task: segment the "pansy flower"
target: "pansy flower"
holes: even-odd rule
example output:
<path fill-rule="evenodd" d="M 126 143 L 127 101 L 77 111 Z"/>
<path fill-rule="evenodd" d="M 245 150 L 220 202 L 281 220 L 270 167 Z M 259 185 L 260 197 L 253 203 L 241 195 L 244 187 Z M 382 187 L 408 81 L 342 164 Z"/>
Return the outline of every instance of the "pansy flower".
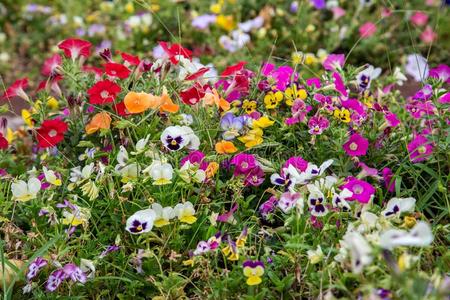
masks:
<path fill-rule="evenodd" d="M 154 160 L 151 165 L 142 171 L 143 173 L 147 173 L 151 176 L 154 185 L 163 185 L 170 184 L 173 177 L 173 166 L 168 163 L 162 163 L 162 162 L 158 160 Z"/>
<path fill-rule="evenodd" d="M 264 102 L 266 109 L 275 109 L 282 100 L 283 100 L 284 96 L 282 92 L 281 91 L 277 91 L 275 92 L 271 91 L 267 93 L 264 98 Z"/>
<path fill-rule="evenodd" d="M 169 126 L 162 132 L 160 140 L 167 149 L 171 151 L 176 151 L 186 147 L 189 149 L 194 150 L 198 149 L 200 142 L 198 138 L 189 126 Z"/>
<path fill-rule="evenodd" d="M 153 203 L 151 207 L 155 214 L 154 226 L 157 227 L 162 227 L 171 223 L 169 221 L 175 217 L 175 213 L 173 208 L 171 207 L 163 207 L 158 203 Z"/>
<path fill-rule="evenodd" d="M 201 169 L 199 164 L 195 164 L 190 162 L 191 161 L 186 161 L 182 166 L 179 171 L 179 175 L 181 179 L 182 179 L 186 182 L 189 183 L 193 182 L 200 183 L 204 182 L 206 178 L 206 174 L 205 170 Z"/>
<path fill-rule="evenodd" d="M 155 212 L 151 209 L 146 209 L 138 211 L 128 218 L 126 224 L 126 230 L 133 234 L 138 234 L 145 233 L 151 231 L 152 227 L 153 227 L 156 216 Z"/>
<path fill-rule="evenodd" d="M 51 184 L 57 186 L 61 186 L 62 184 L 62 182 L 59 175 L 58 177 L 57 175 L 54 171 L 47 169 L 44 165 L 43 170 L 43 172 L 45 176 L 46 181 Z"/>
<path fill-rule="evenodd" d="M 335 192 L 333 188 L 333 192 L 332 203 L 333 207 L 342 209 L 342 210 L 346 211 L 350 210 L 350 206 L 346 200 L 346 199 L 350 198 L 353 194 L 351 191 L 345 188 L 339 193 Z"/>
<path fill-rule="evenodd" d="M 286 103 L 288 106 L 292 106 L 295 100 L 299 99 L 304 101 L 307 97 L 307 93 L 305 89 L 301 89 L 297 87 L 297 84 L 291 84 L 286 88 L 284 92 L 284 96 Z"/>
<path fill-rule="evenodd" d="M 256 261 L 248 260 L 243 263 L 243 268 L 244 276 L 247 277 L 246 283 L 250 286 L 261 284 L 262 280 L 261 276 L 262 277 L 264 273 L 264 266 L 263 262 L 259 261 Z"/>
<path fill-rule="evenodd" d="M 386 203 L 386 207 L 381 213 L 383 216 L 388 218 L 397 217 L 401 215 L 401 213 L 406 212 L 411 212 L 413 211 L 415 207 L 416 199 L 410 197 L 408 198 L 393 198 Z"/>
<path fill-rule="evenodd" d="M 224 130 L 223 136 L 224 140 L 231 140 L 238 136 L 239 136 L 240 132 L 243 128 L 244 124 L 244 121 L 242 117 L 236 117 L 231 113 L 226 113 L 222 118 L 220 122 L 220 127 L 221 125 L 222 130 Z"/>
<path fill-rule="evenodd" d="M 348 231 L 344 236 L 340 243 L 342 247 L 350 252 L 351 262 L 352 269 L 355 274 L 359 274 L 363 271 L 364 267 L 370 264 L 373 260 L 372 252 L 372 248 L 365 238 L 359 233 L 354 231 Z"/>
<path fill-rule="evenodd" d="M 303 199 L 302 199 L 300 194 L 298 193 L 292 193 L 288 191 L 288 192 L 283 193 L 280 197 L 279 201 L 277 203 L 278 207 L 286 214 L 288 213 L 295 207 L 299 204 L 303 207 Z"/>
<path fill-rule="evenodd" d="M 245 112 L 246 114 L 250 114 L 256 111 L 257 106 L 257 102 L 252 100 L 245 99 L 242 104 L 242 108 Z"/>
<path fill-rule="evenodd" d="M 193 224 L 197 219 L 195 216 L 195 210 L 192 203 L 188 201 L 186 202 L 181 204 L 181 203 L 177 204 L 174 208 L 175 215 L 177 216 L 178 220 L 179 220 L 184 223 L 191 224 Z"/>
<path fill-rule="evenodd" d="M 50 274 L 46 283 L 46 289 L 51 292 L 55 291 L 67 277 L 67 276 L 63 269 L 58 269 Z"/>
<path fill-rule="evenodd" d="M 256 127 L 248 131 L 245 135 L 238 137 L 238 140 L 245 144 L 246 147 L 249 148 L 259 145 L 263 142 L 263 130 L 260 128 Z"/>
<path fill-rule="evenodd" d="M 70 278 L 73 282 L 77 282 L 84 283 L 87 281 L 87 277 L 80 267 L 73 263 L 68 263 L 62 269 L 66 275 L 66 278 Z"/>
<path fill-rule="evenodd" d="M 114 102 L 115 99 L 121 90 L 120 86 L 112 81 L 106 79 L 101 81 L 96 82 L 91 88 L 89 88 L 87 92 L 89 96 L 89 104 L 97 104 L 101 105 Z"/>
<path fill-rule="evenodd" d="M 384 232 L 380 236 L 380 246 L 385 249 L 392 249 L 396 247 L 403 246 L 413 246 L 420 247 L 427 246 L 431 244 L 433 240 L 433 236 L 432 231 L 429 224 L 420 220 L 410 231 L 401 230 L 397 229 L 390 229 Z"/>
<path fill-rule="evenodd" d="M 308 204 L 310 208 L 311 215 L 318 217 L 326 215 L 328 213 L 328 209 L 325 204 L 325 197 L 321 190 L 318 189 L 315 185 L 309 184 L 307 186 L 309 193 L 308 200 Z"/>
<path fill-rule="evenodd" d="M 350 115 L 351 115 L 349 110 L 343 107 L 340 109 L 335 109 L 333 113 L 334 117 L 345 123 L 349 123 L 351 120 Z"/>
<path fill-rule="evenodd" d="M 351 135 L 349 139 L 343 146 L 344 149 L 347 154 L 353 157 L 358 156 L 362 156 L 366 155 L 368 148 L 369 144 L 368 140 L 363 137 L 359 134 L 355 133 Z"/>
<path fill-rule="evenodd" d="M 381 73 L 381 68 L 375 68 L 371 65 L 370 64 L 367 68 L 362 71 L 358 73 L 356 77 L 358 86 L 361 90 L 365 90 L 369 88 L 372 80 L 378 78 Z"/>
<path fill-rule="evenodd" d="M 309 133 L 315 135 L 319 135 L 325 130 L 329 127 L 329 122 L 327 118 L 320 115 L 312 117 L 308 120 Z"/>
<path fill-rule="evenodd" d="M 13 199 L 18 201 L 25 202 L 36 198 L 39 191 L 40 191 L 41 187 L 41 181 L 36 178 L 33 177 L 29 178 L 28 182 L 22 181 L 24 180 L 19 180 L 11 184 L 11 190 L 13 198 Z"/>
<path fill-rule="evenodd" d="M 236 244 L 237 243 L 232 240 L 231 239 L 229 235 L 227 238 L 227 246 L 222 249 L 222 253 L 226 256 L 228 260 L 232 261 L 236 261 L 239 260 L 239 252 Z"/>
<path fill-rule="evenodd" d="M 26 276 L 29 281 L 35 277 L 39 272 L 39 271 L 47 265 L 48 265 L 48 261 L 45 259 L 41 257 L 36 257 L 30 264 L 28 268 L 28 272 L 27 272 Z"/>

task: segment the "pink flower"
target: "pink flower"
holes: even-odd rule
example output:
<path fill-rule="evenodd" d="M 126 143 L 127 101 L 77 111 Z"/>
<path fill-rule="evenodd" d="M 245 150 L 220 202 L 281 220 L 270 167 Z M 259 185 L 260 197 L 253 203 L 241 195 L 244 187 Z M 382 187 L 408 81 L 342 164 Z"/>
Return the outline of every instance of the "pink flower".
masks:
<path fill-rule="evenodd" d="M 385 115 L 385 119 L 389 127 L 395 127 L 399 125 L 400 123 L 399 119 L 398 119 L 397 115 L 391 112 L 387 112 Z"/>
<path fill-rule="evenodd" d="M 344 149 L 347 154 L 353 157 L 358 156 L 362 156 L 366 155 L 369 143 L 368 140 L 363 137 L 357 133 L 355 133 L 351 135 L 349 139 L 343 146 Z"/>
<path fill-rule="evenodd" d="M 429 72 L 429 77 L 436 78 L 437 78 L 443 81 L 444 82 L 450 83 L 450 68 L 449 66 L 444 64 L 440 64 L 435 68 L 430 69 Z"/>
<path fill-rule="evenodd" d="M 332 76 L 333 76 L 334 80 L 335 89 L 339 92 L 345 97 L 349 96 L 348 95 L 348 93 L 343 81 L 342 78 L 339 73 L 335 72 L 334 72 Z"/>
<path fill-rule="evenodd" d="M 309 120 L 308 124 L 309 130 L 310 128 L 309 133 L 315 135 L 320 135 L 323 131 L 329 127 L 329 121 L 327 118 L 320 115 L 318 116 L 314 116 Z"/>
<path fill-rule="evenodd" d="M 218 216 L 216 220 L 216 221 L 220 222 L 224 222 L 225 223 L 233 219 L 233 215 L 237 210 L 239 206 L 239 205 L 237 202 L 233 204 L 230 210 L 230 211 L 227 212 Z"/>
<path fill-rule="evenodd" d="M 359 162 L 358 166 L 362 169 L 358 176 L 359 178 L 363 178 L 369 176 L 375 177 L 378 175 L 378 171 L 376 168 L 372 168 L 368 166 L 364 163 L 363 162 Z"/>
<path fill-rule="evenodd" d="M 45 60 L 44 65 L 43 65 L 41 70 L 41 74 L 45 76 L 50 76 L 55 74 L 55 69 L 62 64 L 62 57 L 58 54 L 56 54 L 51 57 Z"/>
<path fill-rule="evenodd" d="M 386 188 L 390 193 L 394 192 L 395 188 L 395 179 L 393 179 L 393 174 L 391 170 L 391 169 L 386 167 L 382 171 L 382 173 L 384 184 Z"/>
<path fill-rule="evenodd" d="M 249 173 L 253 168 L 257 167 L 257 162 L 254 155 L 250 154 L 241 153 L 233 157 L 231 161 L 231 164 L 236 166 L 235 167 L 234 176 L 237 176 L 245 174 L 245 175 Z"/>
<path fill-rule="evenodd" d="M 342 68 L 344 64 L 345 60 L 345 55 L 343 54 L 329 54 L 323 63 L 323 66 L 325 70 L 334 71 L 339 68 Z"/>
<path fill-rule="evenodd" d="M 422 12 L 415 12 L 410 18 L 410 20 L 414 25 L 419 26 L 423 26 L 427 24 L 428 20 L 428 16 L 426 13 Z"/>
<path fill-rule="evenodd" d="M 282 170 L 283 169 L 288 168 L 290 164 L 291 165 L 301 172 L 303 172 L 307 169 L 309 162 L 304 159 L 300 156 L 293 156 L 288 159 L 283 166 Z"/>
<path fill-rule="evenodd" d="M 374 23 L 370 22 L 367 22 L 362 25 L 361 25 L 359 29 L 359 33 L 361 38 L 368 38 L 372 36 L 376 33 L 377 29 L 376 25 Z"/>
<path fill-rule="evenodd" d="M 447 92 L 438 99 L 438 102 L 442 104 L 449 104 L 450 102 L 450 92 Z"/>
<path fill-rule="evenodd" d="M 342 8 L 338 6 L 331 8 L 333 15 L 333 19 L 336 20 L 337 20 L 346 14 L 346 11 Z"/>
<path fill-rule="evenodd" d="M 20 97 L 27 101 L 30 99 L 28 97 L 24 90 L 28 87 L 28 81 L 27 77 L 22 79 L 17 80 L 8 88 L 7 88 L 2 97 L 3 99 L 7 99 L 15 97 Z"/>
<path fill-rule="evenodd" d="M 426 160 L 432 154 L 433 150 L 433 146 L 431 142 L 424 136 L 419 134 L 407 145 L 407 148 L 409 152 L 411 161 L 414 163 L 420 162 Z"/>
<path fill-rule="evenodd" d="M 342 190 L 345 189 L 351 190 L 350 191 L 354 194 L 350 197 L 345 200 L 356 200 L 359 202 L 364 204 L 369 202 L 371 198 L 375 193 L 375 188 L 370 184 L 365 181 L 357 179 L 353 177 L 349 177 L 348 179 L 347 177 L 347 183 L 340 187 Z"/>
<path fill-rule="evenodd" d="M 424 30 L 420 36 L 420 38 L 424 43 L 429 44 L 433 43 L 437 38 L 437 35 L 430 26 L 427 26 L 425 30 Z"/>
<path fill-rule="evenodd" d="M 388 17 L 392 15 L 392 11 L 389 8 L 385 7 L 382 9 L 381 16 L 384 18 Z"/>

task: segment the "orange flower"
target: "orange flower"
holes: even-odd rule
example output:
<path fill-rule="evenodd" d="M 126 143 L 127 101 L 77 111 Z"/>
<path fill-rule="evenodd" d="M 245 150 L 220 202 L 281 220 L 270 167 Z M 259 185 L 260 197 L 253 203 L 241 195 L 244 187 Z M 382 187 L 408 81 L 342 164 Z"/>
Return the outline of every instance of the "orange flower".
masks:
<path fill-rule="evenodd" d="M 207 167 L 205 171 L 207 179 L 208 178 L 212 178 L 217 172 L 219 168 L 219 164 L 216 162 L 210 162 Z"/>
<path fill-rule="evenodd" d="M 101 129 L 110 129 L 111 119 L 110 115 L 106 112 L 100 112 L 95 115 L 90 122 L 85 128 L 87 134 L 91 134 Z"/>
<path fill-rule="evenodd" d="M 215 147 L 216 152 L 220 154 L 229 154 L 234 153 L 238 150 L 231 141 L 221 141 L 216 144 Z"/>
<path fill-rule="evenodd" d="M 216 89 L 213 89 L 212 92 L 206 93 L 204 97 L 203 98 L 204 103 L 207 105 L 214 105 L 214 104 L 218 107 L 219 107 L 224 111 L 228 111 L 230 108 L 230 103 L 218 95 L 218 93 Z"/>
<path fill-rule="evenodd" d="M 161 106 L 160 107 L 160 111 L 163 112 L 176 113 L 179 109 L 179 105 L 175 104 L 169 96 L 165 87 L 164 86 L 162 95 L 160 98 L 160 102 Z"/>
<path fill-rule="evenodd" d="M 124 103 L 126 108 L 128 112 L 136 114 L 137 113 L 141 113 L 145 111 L 150 108 L 154 109 L 158 107 L 160 103 L 160 98 L 156 96 L 142 92 L 137 93 L 135 92 L 129 92 L 124 99 Z"/>

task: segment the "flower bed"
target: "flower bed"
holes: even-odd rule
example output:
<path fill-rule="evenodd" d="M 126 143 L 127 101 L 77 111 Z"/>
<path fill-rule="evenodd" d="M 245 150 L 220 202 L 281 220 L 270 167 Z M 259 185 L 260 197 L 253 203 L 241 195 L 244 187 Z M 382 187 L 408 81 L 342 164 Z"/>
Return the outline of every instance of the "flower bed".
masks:
<path fill-rule="evenodd" d="M 346 63 L 344 55 L 331 53 L 324 60 L 319 74 L 312 76 L 302 70 L 302 65 L 277 65 L 266 61 L 253 69 L 244 60 L 229 65 L 220 72 L 194 61 L 192 52 L 179 44 L 159 42 L 163 53 L 159 59 L 151 60 L 124 52 L 112 53 L 108 48 L 93 58 L 91 42 L 72 38 L 58 43 L 61 53 L 45 61 L 42 73 L 46 75 L 36 94 L 28 90 L 26 77 L 8 87 L 3 96 L 10 104 L 20 97 L 32 107 L 21 112 L 26 125 L 14 132 L 4 123 L 0 134 L 2 270 L 0 281 L 5 298 L 39 298 L 75 295 L 89 298 L 215 299 L 338 298 L 403 299 L 444 298 L 449 292 L 447 240 L 448 233 L 449 67 L 445 65 L 427 67 L 417 55 L 412 57 L 411 68 L 423 85 L 412 97 L 404 99 L 397 89 L 406 79 L 399 69 L 387 74 L 372 65 L 353 66 Z"/>

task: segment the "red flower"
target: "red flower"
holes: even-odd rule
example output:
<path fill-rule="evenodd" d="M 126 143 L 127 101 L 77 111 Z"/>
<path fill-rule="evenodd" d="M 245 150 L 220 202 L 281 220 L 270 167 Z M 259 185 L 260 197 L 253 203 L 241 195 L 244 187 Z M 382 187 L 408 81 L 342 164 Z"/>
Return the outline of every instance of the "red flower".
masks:
<path fill-rule="evenodd" d="M 117 95 L 121 90 L 120 86 L 113 82 L 109 80 L 102 80 L 104 81 L 99 81 L 92 86 L 88 91 L 89 97 L 89 104 L 104 104 L 114 102 Z"/>
<path fill-rule="evenodd" d="M 0 150 L 7 149 L 9 144 L 8 143 L 8 142 L 4 137 L 2 133 L 0 133 Z"/>
<path fill-rule="evenodd" d="M 64 51 L 65 55 L 70 58 L 74 60 L 80 56 L 87 57 L 85 58 L 89 57 L 90 53 L 90 47 L 93 45 L 89 42 L 81 39 L 71 38 L 63 41 L 58 44 L 58 48 Z"/>
<path fill-rule="evenodd" d="M 85 72 L 93 72 L 95 74 L 95 78 L 99 78 L 102 77 L 103 73 L 103 69 L 98 67 L 90 66 L 83 66 L 82 69 Z"/>
<path fill-rule="evenodd" d="M 68 125 L 64 122 L 60 120 L 54 119 L 56 120 L 45 120 L 37 131 L 37 138 L 39 147 L 44 148 L 52 147 L 56 145 L 61 142 L 64 138 L 64 134 L 68 129 Z"/>
<path fill-rule="evenodd" d="M 53 91 L 59 95 L 61 95 L 62 94 L 60 88 L 58 84 L 59 81 L 63 79 L 63 76 L 61 75 L 54 75 L 56 76 L 52 76 L 47 79 L 40 82 L 37 87 L 36 92 L 46 89 L 48 92 Z"/>
<path fill-rule="evenodd" d="M 128 53 L 123 52 L 119 53 L 121 54 L 122 59 L 130 65 L 132 65 L 136 66 L 140 64 L 140 60 L 138 56 L 134 56 Z"/>
<path fill-rule="evenodd" d="M 118 115 L 122 116 L 126 116 L 130 115 L 126 109 L 124 102 L 125 101 L 122 101 L 116 104 L 113 104 L 113 109 Z"/>
<path fill-rule="evenodd" d="M 205 67 L 200 68 L 197 72 L 196 72 L 192 74 L 191 74 L 184 79 L 186 80 L 194 80 L 202 76 L 207 72 L 209 71 L 209 68 Z"/>
<path fill-rule="evenodd" d="M 128 68 L 121 64 L 112 62 L 109 62 L 105 64 L 105 73 L 113 77 L 117 77 L 121 79 L 125 79 L 126 78 L 130 75 L 131 71 Z"/>
<path fill-rule="evenodd" d="M 15 97 L 20 97 L 28 101 L 28 97 L 24 90 L 28 85 L 28 81 L 27 77 L 22 79 L 16 80 L 4 93 L 2 97 L 2 98 L 7 99 Z"/>
<path fill-rule="evenodd" d="M 169 48 L 167 42 L 159 42 L 159 45 L 162 47 L 165 52 L 169 57 L 170 61 L 174 64 L 178 64 L 178 61 L 175 56 L 179 56 L 180 55 L 186 58 L 190 59 L 192 55 L 191 51 L 183 47 L 179 44 L 174 44 Z"/>
<path fill-rule="evenodd" d="M 41 73 L 42 75 L 47 76 L 54 75 L 56 67 L 60 66 L 62 62 L 62 57 L 58 54 L 56 54 L 51 57 L 45 60 L 43 67 L 42 65 Z"/>
<path fill-rule="evenodd" d="M 227 76 L 232 75 L 241 70 L 247 62 L 243 61 L 240 62 L 234 65 L 228 67 L 222 72 L 221 76 Z"/>
<path fill-rule="evenodd" d="M 203 88 L 200 84 L 196 83 L 190 88 L 184 91 L 180 92 L 180 96 L 182 100 L 185 104 L 191 105 L 195 105 L 197 103 L 205 96 L 205 92 Z"/>

